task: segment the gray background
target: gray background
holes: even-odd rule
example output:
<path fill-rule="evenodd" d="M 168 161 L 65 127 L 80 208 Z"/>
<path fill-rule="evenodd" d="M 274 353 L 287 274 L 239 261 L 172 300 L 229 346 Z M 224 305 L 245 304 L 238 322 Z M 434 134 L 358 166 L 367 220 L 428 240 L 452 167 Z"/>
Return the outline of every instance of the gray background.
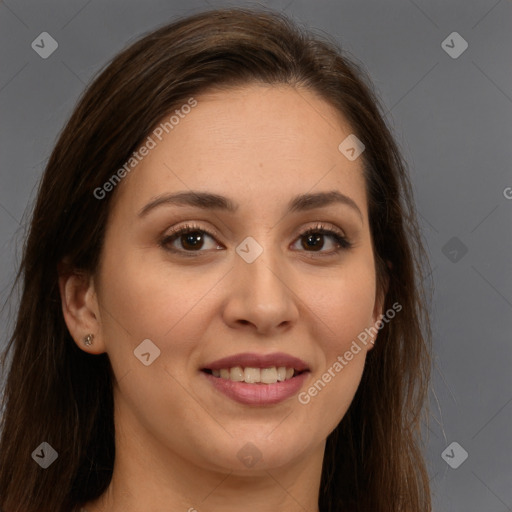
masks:
<path fill-rule="evenodd" d="M 456 1 L 397 0 L 347 1 L 288 0 L 263 3 L 280 10 L 316 30 L 333 35 L 368 71 L 387 110 L 386 116 L 410 166 L 424 238 L 430 254 L 434 284 L 433 319 L 435 359 L 431 397 L 432 416 L 426 449 L 435 511 L 498 512 L 512 511 L 512 446 L 511 437 L 512 403 L 510 334 L 512 325 L 511 247 L 512 175 L 512 2 L 504 0 Z M 81 91 L 99 68 L 131 41 L 176 16 L 225 5 L 258 5 L 244 2 L 79 0 L 67 1 L 8 0 L 0 3 L 0 259 L 0 301 L 4 302 L 19 259 L 23 234 L 39 180 L 53 146 Z M 48 59 L 42 59 L 30 46 L 40 33 L 48 31 L 60 46 Z M 440 454 L 455 441 L 470 455 L 456 470 L 449 466 Z M 450 57 L 441 44 L 455 30 L 470 46 L 457 58 Z M 7 309 L 1 319 L 0 347 L 4 344 L 15 313 Z M 460 461 L 460 447 L 448 451 L 450 463 Z M 446 43 L 460 49 L 458 41 Z"/>

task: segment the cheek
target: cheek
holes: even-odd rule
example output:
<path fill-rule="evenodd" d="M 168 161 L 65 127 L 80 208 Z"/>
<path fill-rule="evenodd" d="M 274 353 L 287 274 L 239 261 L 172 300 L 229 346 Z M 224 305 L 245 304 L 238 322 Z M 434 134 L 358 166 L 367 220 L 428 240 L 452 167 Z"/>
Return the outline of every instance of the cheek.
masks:
<path fill-rule="evenodd" d="M 136 414 L 140 423 L 150 427 L 150 419 L 156 415 L 163 417 L 162 424 L 167 425 L 171 418 L 166 415 L 172 410 L 175 418 L 180 417 L 182 423 L 190 412 L 190 396 L 182 391 L 182 384 L 187 378 L 188 364 L 204 329 L 204 308 L 201 312 L 202 300 L 218 279 L 207 275 L 193 280 L 187 272 L 177 272 L 164 262 L 150 262 L 133 250 L 115 254 L 105 260 L 102 271 L 102 309 L 103 329 L 108 355 L 118 382 L 119 390 L 118 401 L 131 404 L 128 408 Z M 143 341 L 148 339 L 156 346 L 157 350 L 150 344 L 143 345 L 150 354 L 151 363 L 147 366 L 134 354 Z M 162 404 L 166 404 L 168 411 L 162 410 Z M 194 417 L 194 421 L 200 422 L 202 418 Z M 153 359 L 154 353 L 159 355 Z"/>
<path fill-rule="evenodd" d="M 366 263 L 362 260 L 361 264 L 348 266 L 317 281 L 314 287 L 308 279 L 303 280 L 301 295 L 310 313 L 314 327 L 318 329 L 313 338 L 322 344 L 326 355 L 332 358 L 334 352 L 338 353 L 345 350 L 360 333 L 372 325 L 375 300 L 375 275 L 371 260 Z"/>
<path fill-rule="evenodd" d="M 319 428 L 320 434 L 326 436 L 334 429 L 345 415 L 357 391 L 363 373 L 367 351 L 373 346 L 368 342 L 363 342 L 366 328 L 371 327 L 375 296 L 375 279 L 372 266 L 365 266 L 356 271 L 354 266 L 350 271 L 340 272 L 337 276 L 323 282 L 322 286 L 309 296 L 307 303 L 312 324 L 315 330 L 310 336 L 321 350 L 322 358 L 315 370 L 314 375 L 306 387 L 298 396 L 298 401 L 307 413 L 308 418 L 323 418 Z"/>
<path fill-rule="evenodd" d="M 138 253 L 131 248 L 125 256 L 111 257 L 110 261 L 106 260 L 102 271 L 104 277 L 103 292 L 105 308 L 119 321 L 117 327 L 124 327 L 132 338 L 153 336 L 157 339 L 165 339 L 165 335 L 178 330 L 186 324 L 188 315 L 192 313 L 207 293 L 216 284 L 215 276 L 205 273 L 198 279 L 197 272 L 193 275 L 187 268 L 179 269 L 161 260 L 149 260 L 144 257 L 144 251 Z"/>
<path fill-rule="evenodd" d="M 149 339 L 161 352 L 156 366 L 166 367 L 174 375 L 187 371 L 183 363 L 189 361 L 196 344 L 194 340 L 200 340 L 205 323 L 198 315 L 204 319 L 204 298 L 219 279 L 207 273 L 198 278 L 192 278 L 188 270 L 179 271 L 162 261 L 149 261 L 144 257 L 144 253 L 132 249 L 113 253 L 106 258 L 102 267 L 102 289 L 101 297 L 103 329 L 107 351 L 116 374 L 119 378 L 129 370 L 138 372 L 142 370 L 140 363 L 134 356 L 134 351 L 144 340 Z"/>

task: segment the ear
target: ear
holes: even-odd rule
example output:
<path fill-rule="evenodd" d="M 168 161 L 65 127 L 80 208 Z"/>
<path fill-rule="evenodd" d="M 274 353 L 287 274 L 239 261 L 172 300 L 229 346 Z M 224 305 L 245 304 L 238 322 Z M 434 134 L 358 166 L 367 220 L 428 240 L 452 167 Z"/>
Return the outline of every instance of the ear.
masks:
<path fill-rule="evenodd" d="M 383 282 L 380 286 L 378 282 L 376 288 L 376 294 L 374 308 L 372 318 L 372 329 L 370 329 L 371 335 L 371 344 L 369 345 L 369 349 L 373 348 L 374 343 L 375 343 L 378 336 L 379 329 L 378 328 L 379 321 L 384 315 L 384 310 L 385 300 L 388 292 L 389 286 L 389 274 L 385 273 L 383 277 Z M 392 263 L 388 261 L 387 264 L 388 268 L 391 268 Z"/>
<path fill-rule="evenodd" d="M 63 315 L 67 326 L 70 333 L 78 347 L 86 352 L 93 354 L 99 354 L 105 352 L 104 340 L 102 338 L 101 321 L 93 276 L 86 273 L 70 269 L 66 263 L 58 264 L 59 284 Z M 83 339 L 89 334 L 94 334 L 94 339 L 92 345 L 85 345 Z"/>

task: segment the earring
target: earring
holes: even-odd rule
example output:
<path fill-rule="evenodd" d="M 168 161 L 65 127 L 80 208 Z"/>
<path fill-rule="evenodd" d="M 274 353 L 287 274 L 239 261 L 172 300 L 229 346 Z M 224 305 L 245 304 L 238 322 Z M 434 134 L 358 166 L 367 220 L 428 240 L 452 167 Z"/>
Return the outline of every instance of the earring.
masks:
<path fill-rule="evenodd" d="M 94 336 L 94 334 L 89 334 L 83 338 L 83 343 L 88 346 L 91 346 L 93 342 Z"/>

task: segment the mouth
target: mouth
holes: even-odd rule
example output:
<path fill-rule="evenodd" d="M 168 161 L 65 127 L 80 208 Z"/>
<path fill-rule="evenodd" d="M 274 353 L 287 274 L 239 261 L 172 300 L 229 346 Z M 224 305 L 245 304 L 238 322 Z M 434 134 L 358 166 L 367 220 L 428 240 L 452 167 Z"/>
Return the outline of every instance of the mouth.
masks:
<path fill-rule="evenodd" d="M 311 371 L 305 362 L 295 357 L 282 353 L 264 355 L 252 353 L 246 353 L 223 358 L 208 364 L 200 369 L 214 389 L 231 399 L 243 404 L 258 406 L 276 404 L 296 394 L 304 384 L 307 376 Z"/>
<path fill-rule="evenodd" d="M 310 370 L 298 370 L 294 368 L 282 366 L 278 367 L 274 366 L 266 368 L 234 366 L 230 368 L 214 369 L 202 369 L 204 373 L 211 375 L 216 378 L 228 380 L 235 382 L 244 382 L 250 384 L 260 384 L 267 385 L 287 381 Z"/>

